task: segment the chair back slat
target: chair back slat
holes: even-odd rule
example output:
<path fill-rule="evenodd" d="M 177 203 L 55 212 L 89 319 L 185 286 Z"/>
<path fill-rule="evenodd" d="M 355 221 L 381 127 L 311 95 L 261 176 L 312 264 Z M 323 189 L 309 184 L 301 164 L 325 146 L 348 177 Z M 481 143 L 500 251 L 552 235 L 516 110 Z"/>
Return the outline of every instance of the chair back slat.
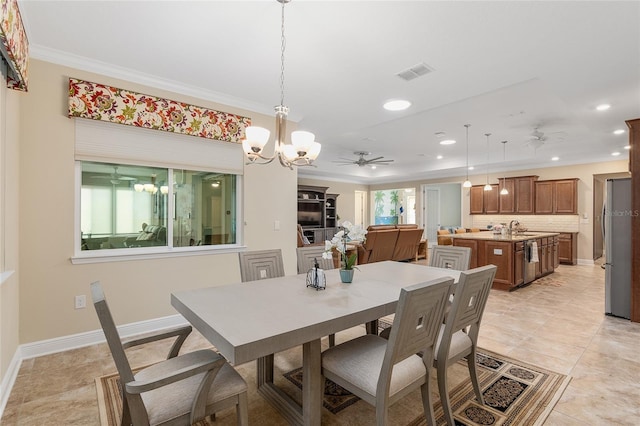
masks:
<path fill-rule="evenodd" d="M 495 265 L 488 265 L 461 273 L 459 281 L 455 288 L 455 293 L 453 303 L 445 322 L 445 327 L 443 335 L 443 342 L 439 350 L 443 350 L 443 346 L 447 346 L 447 354 L 450 341 L 450 336 L 457 331 L 468 328 L 468 333 L 475 342 L 483 314 L 497 269 Z M 439 353 L 437 359 L 441 359 Z"/>
<path fill-rule="evenodd" d="M 408 287 L 402 289 L 399 300 L 382 368 L 390 373 L 392 366 L 412 355 L 423 352 L 431 359 L 440 328 L 445 307 L 452 286 L 454 282 L 453 278 L 442 278 Z"/>
<path fill-rule="evenodd" d="M 309 246 L 299 247 L 296 249 L 297 255 L 297 267 L 298 273 L 305 273 L 310 269 L 314 267 L 314 258 L 318 263 L 320 268 L 324 270 L 334 269 L 335 265 L 333 259 L 324 259 L 322 256 L 325 250 L 324 245 L 318 245 L 316 246 Z"/>
<path fill-rule="evenodd" d="M 239 260 L 241 276 L 241 281 L 244 282 L 270 278 L 281 277 L 285 275 L 281 249 L 274 249 L 272 250 L 266 250 L 243 252 L 239 252 Z"/>
<path fill-rule="evenodd" d="M 429 266 L 431 266 L 462 271 L 468 270 L 470 266 L 471 254 L 471 248 L 467 247 L 451 246 L 445 246 L 437 245 L 432 247 L 432 252 L 429 261 Z"/>

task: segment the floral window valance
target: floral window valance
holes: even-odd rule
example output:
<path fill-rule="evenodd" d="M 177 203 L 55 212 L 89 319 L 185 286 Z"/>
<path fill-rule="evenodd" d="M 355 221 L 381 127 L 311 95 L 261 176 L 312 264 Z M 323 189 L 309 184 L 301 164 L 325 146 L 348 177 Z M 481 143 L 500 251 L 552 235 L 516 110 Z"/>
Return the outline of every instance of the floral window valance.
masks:
<path fill-rule="evenodd" d="M 69 117 L 78 117 L 111 122 L 128 125 L 230 142 L 239 143 L 244 136 L 245 130 L 251 123 L 250 118 L 196 106 L 184 103 L 138 93 L 105 85 L 74 79 L 69 79 Z"/>
<path fill-rule="evenodd" d="M 28 41 L 19 10 L 17 0 L 0 0 L 0 53 L 3 59 L 7 64 L 7 87 L 18 90 L 27 91 L 28 81 Z"/>

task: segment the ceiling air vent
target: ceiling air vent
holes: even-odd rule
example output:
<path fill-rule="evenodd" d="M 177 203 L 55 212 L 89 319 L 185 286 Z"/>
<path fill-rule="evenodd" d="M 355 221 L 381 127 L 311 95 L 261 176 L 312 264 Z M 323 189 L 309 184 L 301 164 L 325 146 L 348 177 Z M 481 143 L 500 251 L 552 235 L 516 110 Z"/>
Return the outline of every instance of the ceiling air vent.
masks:
<path fill-rule="evenodd" d="M 419 77 L 427 74 L 433 71 L 433 68 L 429 67 L 426 63 L 420 63 L 411 67 L 396 74 L 399 77 L 406 81 L 409 81 Z"/>

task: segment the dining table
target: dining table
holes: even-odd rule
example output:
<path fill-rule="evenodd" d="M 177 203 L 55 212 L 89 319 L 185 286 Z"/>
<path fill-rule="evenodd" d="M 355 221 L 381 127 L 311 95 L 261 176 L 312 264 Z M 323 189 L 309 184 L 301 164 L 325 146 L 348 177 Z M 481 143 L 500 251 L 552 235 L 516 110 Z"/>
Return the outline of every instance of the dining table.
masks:
<path fill-rule="evenodd" d="M 171 304 L 197 330 L 234 366 L 257 359 L 257 391 L 277 409 L 290 424 L 312 426 L 318 426 L 321 422 L 323 389 L 321 370 L 321 338 L 358 325 L 369 323 L 395 312 L 401 288 L 444 278 L 453 278 L 455 284 L 461 275 L 458 271 L 402 262 L 384 261 L 358 266 L 352 283 L 341 283 L 338 269 L 324 271 L 327 288 L 319 290 L 306 285 L 306 273 L 247 282 L 177 291 L 171 294 Z M 302 345 L 303 379 L 301 405 L 274 384 L 274 353 Z"/>

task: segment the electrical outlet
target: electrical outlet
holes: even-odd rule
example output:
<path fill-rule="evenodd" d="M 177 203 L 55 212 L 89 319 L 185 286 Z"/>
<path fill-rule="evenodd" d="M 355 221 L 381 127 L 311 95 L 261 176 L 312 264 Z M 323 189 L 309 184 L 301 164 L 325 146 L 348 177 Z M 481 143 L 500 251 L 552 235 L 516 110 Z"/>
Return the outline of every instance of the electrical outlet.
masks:
<path fill-rule="evenodd" d="M 267 278 L 267 271 L 264 269 L 262 269 L 258 272 L 260 272 L 260 279 L 264 279 Z"/>
<path fill-rule="evenodd" d="M 82 309 L 86 308 L 86 296 L 84 295 L 78 295 L 76 296 L 75 297 L 75 309 Z"/>

